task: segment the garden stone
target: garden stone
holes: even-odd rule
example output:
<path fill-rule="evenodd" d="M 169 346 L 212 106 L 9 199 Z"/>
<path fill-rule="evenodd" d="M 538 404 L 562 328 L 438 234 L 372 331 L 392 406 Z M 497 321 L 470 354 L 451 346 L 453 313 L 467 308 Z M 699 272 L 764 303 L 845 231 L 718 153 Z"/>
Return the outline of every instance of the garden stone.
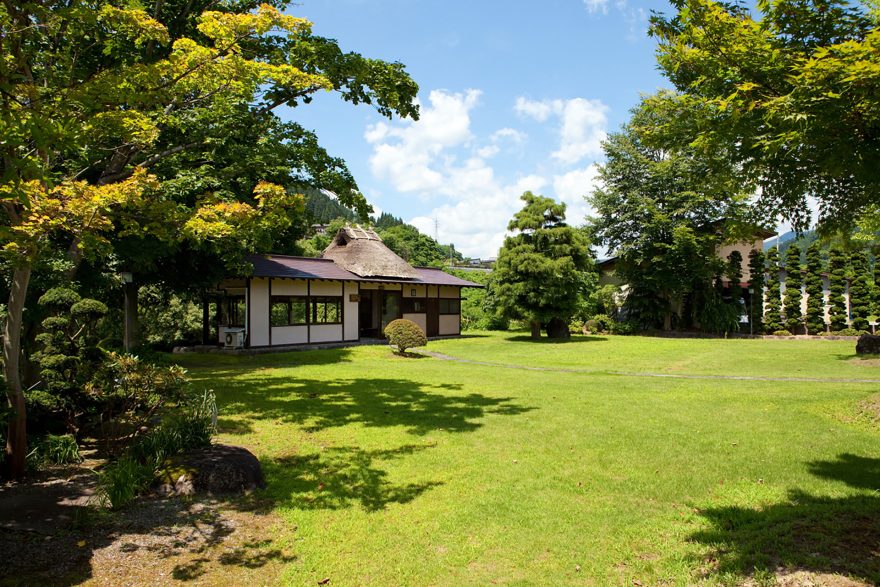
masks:
<path fill-rule="evenodd" d="M 860 355 L 863 354 L 880 354 L 880 336 L 867 334 L 863 334 L 858 339 L 856 347 L 856 353 Z"/>
<path fill-rule="evenodd" d="M 198 493 L 217 494 L 232 494 L 249 492 L 265 486 L 264 476 L 258 459 L 246 448 L 217 444 L 173 458 L 170 463 L 160 474 L 160 482 L 159 493 L 167 495 L 189 495 Z"/>

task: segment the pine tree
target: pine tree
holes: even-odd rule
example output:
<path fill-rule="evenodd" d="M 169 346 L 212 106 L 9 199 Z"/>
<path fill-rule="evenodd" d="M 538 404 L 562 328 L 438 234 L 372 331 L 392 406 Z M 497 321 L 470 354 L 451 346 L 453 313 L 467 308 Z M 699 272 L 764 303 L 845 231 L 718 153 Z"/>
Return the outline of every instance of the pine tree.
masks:
<path fill-rule="evenodd" d="M 802 315 L 802 289 L 803 281 L 801 261 L 801 249 L 796 243 L 792 243 L 785 254 L 786 285 L 784 301 L 785 328 L 795 335 L 802 330 L 804 322 Z"/>
<path fill-rule="evenodd" d="M 847 281 L 846 276 L 847 261 L 843 250 L 838 246 L 833 246 L 830 251 L 829 266 L 829 293 L 828 306 L 831 331 L 838 331 L 846 328 L 848 315 L 847 302 L 845 295 Z"/>
<path fill-rule="evenodd" d="M 778 248 L 773 246 L 767 253 L 767 274 L 768 272 L 766 299 L 764 318 L 764 326 L 765 332 L 770 333 L 783 329 L 783 325 L 781 317 L 781 288 L 779 272 L 780 270 Z"/>
<path fill-rule="evenodd" d="M 868 316 L 871 315 L 871 277 L 869 273 L 869 260 L 866 251 L 862 250 L 852 254 L 850 258 L 852 273 L 849 295 L 852 320 L 852 328 L 859 330 L 867 330 L 869 323 Z"/>
<path fill-rule="evenodd" d="M 762 250 L 754 249 L 749 253 L 749 265 L 751 292 L 749 299 L 750 307 L 749 317 L 752 324 L 752 332 L 757 334 L 761 333 L 763 326 L 763 315 L 765 272 L 765 256 Z"/>
<path fill-rule="evenodd" d="M 808 334 L 815 335 L 826 331 L 825 312 L 825 301 L 822 275 L 824 271 L 821 246 L 816 240 L 807 250 L 805 285 L 805 292 L 807 296 L 806 322 Z"/>

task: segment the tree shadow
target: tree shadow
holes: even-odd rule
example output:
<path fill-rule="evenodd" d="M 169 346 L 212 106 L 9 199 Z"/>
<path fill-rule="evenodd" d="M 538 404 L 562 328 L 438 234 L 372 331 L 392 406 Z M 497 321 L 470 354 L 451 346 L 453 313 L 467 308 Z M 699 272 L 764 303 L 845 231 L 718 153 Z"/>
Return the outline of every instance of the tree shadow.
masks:
<path fill-rule="evenodd" d="M 609 340 L 606 337 L 593 335 L 575 335 L 566 339 L 556 339 L 543 336 L 538 339 L 534 339 L 529 335 L 519 335 L 507 338 L 508 341 L 517 342 L 526 342 L 534 344 L 575 344 L 593 342 L 601 342 Z"/>
<path fill-rule="evenodd" d="M 278 377 L 231 379 L 214 382 L 221 409 L 221 416 L 236 415 L 241 426 L 247 426 L 247 420 L 271 419 L 296 424 L 310 432 L 357 423 L 369 427 L 404 427 L 410 434 L 423 435 L 434 431 L 469 432 L 482 426 L 481 419 L 488 415 L 518 415 L 535 409 L 515 404 L 510 397 L 492 397 L 476 393 L 461 395 L 454 394 L 463 387 L 459 384 L 422 384 L 404 379 L 344 379 L 334 380 L 298 379 Z"/>
<path fill-rule="evenodd" d="M 253 371 L 269 368 L 280 368 L 298 366 L 320 366 L 351 362 L 351 348 L 333 348 L 325 349 L 231 355 L 216 353 L 189 353 L 173 355 L 173 362 L 188 369 L 200 370 L 209 370 L 212 377 L 234 376 Z"/>
<path fill-rule="evenodd" d="M 267 492 L 272 505 L 283 504 L 302 509 L 342 509 L 358 505 L 367 511 L 380 511 L 392 503 L 401 504 L 409 503 L 429 489 L 439 486 L 442 482 L 432 481 L 394 485 L 388 478 L 388 474 L 379 464 L 423 451 L 434 445 L 405 445 L 395 449 L 366 451 L 356 447 L 338 447 L 311 454 L 287 456 L 262 463 L 270 483 Z"/>
<path fill-rule="evenodd" d="M 880 494 L 880 459 L 843 454 L 833 461 L 818 461 L 808 464 L 811 473 L 823 478 L 840 481 L 862 491 L 858 494 L 839 498 L 812 495 L 799 490 L 789 491 L 786 501 L 760 508 L 751 508 L 731 506 L 703 509 L 698 513 L 711 523 L 711 528 L 692 534 L 689 539 L 711 547 L 706 574 L 752 576 L 758 573 L 776 569 L 793 570 L 844 575 L 873 584 L 880 583 Z"/>

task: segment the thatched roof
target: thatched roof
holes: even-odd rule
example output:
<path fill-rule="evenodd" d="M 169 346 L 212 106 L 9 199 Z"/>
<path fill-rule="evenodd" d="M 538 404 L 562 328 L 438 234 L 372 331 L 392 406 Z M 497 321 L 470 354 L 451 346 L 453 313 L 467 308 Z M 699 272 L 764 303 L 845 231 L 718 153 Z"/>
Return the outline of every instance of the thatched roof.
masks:
<path fill-rule="evenodd" d="M 333 260 L 336 264 L 361 277 L 388 277 L 402 279 L 419 279 L 419 273 L 404 260 L 384 245 L 379 236 L 372 229 L 365 229 L 359 226 L 346 226 L 339 231 L 329 246 L 323 251 L 322 258 Z"/>

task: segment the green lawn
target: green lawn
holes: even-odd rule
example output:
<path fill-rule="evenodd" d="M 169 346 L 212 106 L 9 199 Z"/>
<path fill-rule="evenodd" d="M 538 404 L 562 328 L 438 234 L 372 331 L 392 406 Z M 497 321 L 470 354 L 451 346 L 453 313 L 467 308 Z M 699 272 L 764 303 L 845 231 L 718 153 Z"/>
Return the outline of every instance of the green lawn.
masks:
<path fill-rule="evenodd" d="M 880 581 L 880 432 L 858 405 L 878 393 L 878 384 L 657 378 L 612 373 L 665 373 L 880 379 L 880 364 L 853 358 L 854 343 L 842 341 L 678 340 L 633 337 L 579 338 L 567 343 L 533 343 L 517 334 L 483 334 L 472 338 L 432 342 L 428 348 L 459 358 L 503 364 L 580 369 L 584 372 L 537 371 L 422 358 L 401 358 L 378 346 L 245 357 L 189 356 L 183 359 L 199 385 L 216 390 L 221 408 L 220 441 L 247 446 L 261 458 L 270 484 L 262 498 L 284 523 L 265 530 L 297 558 L 286 567 L 284 582 L 311 586 L 329 577 L 331 585 L 640 584 L 736 583 L 753 576 L 760 582 L 778 568 L 845 575 L 870 583 Z"/>

